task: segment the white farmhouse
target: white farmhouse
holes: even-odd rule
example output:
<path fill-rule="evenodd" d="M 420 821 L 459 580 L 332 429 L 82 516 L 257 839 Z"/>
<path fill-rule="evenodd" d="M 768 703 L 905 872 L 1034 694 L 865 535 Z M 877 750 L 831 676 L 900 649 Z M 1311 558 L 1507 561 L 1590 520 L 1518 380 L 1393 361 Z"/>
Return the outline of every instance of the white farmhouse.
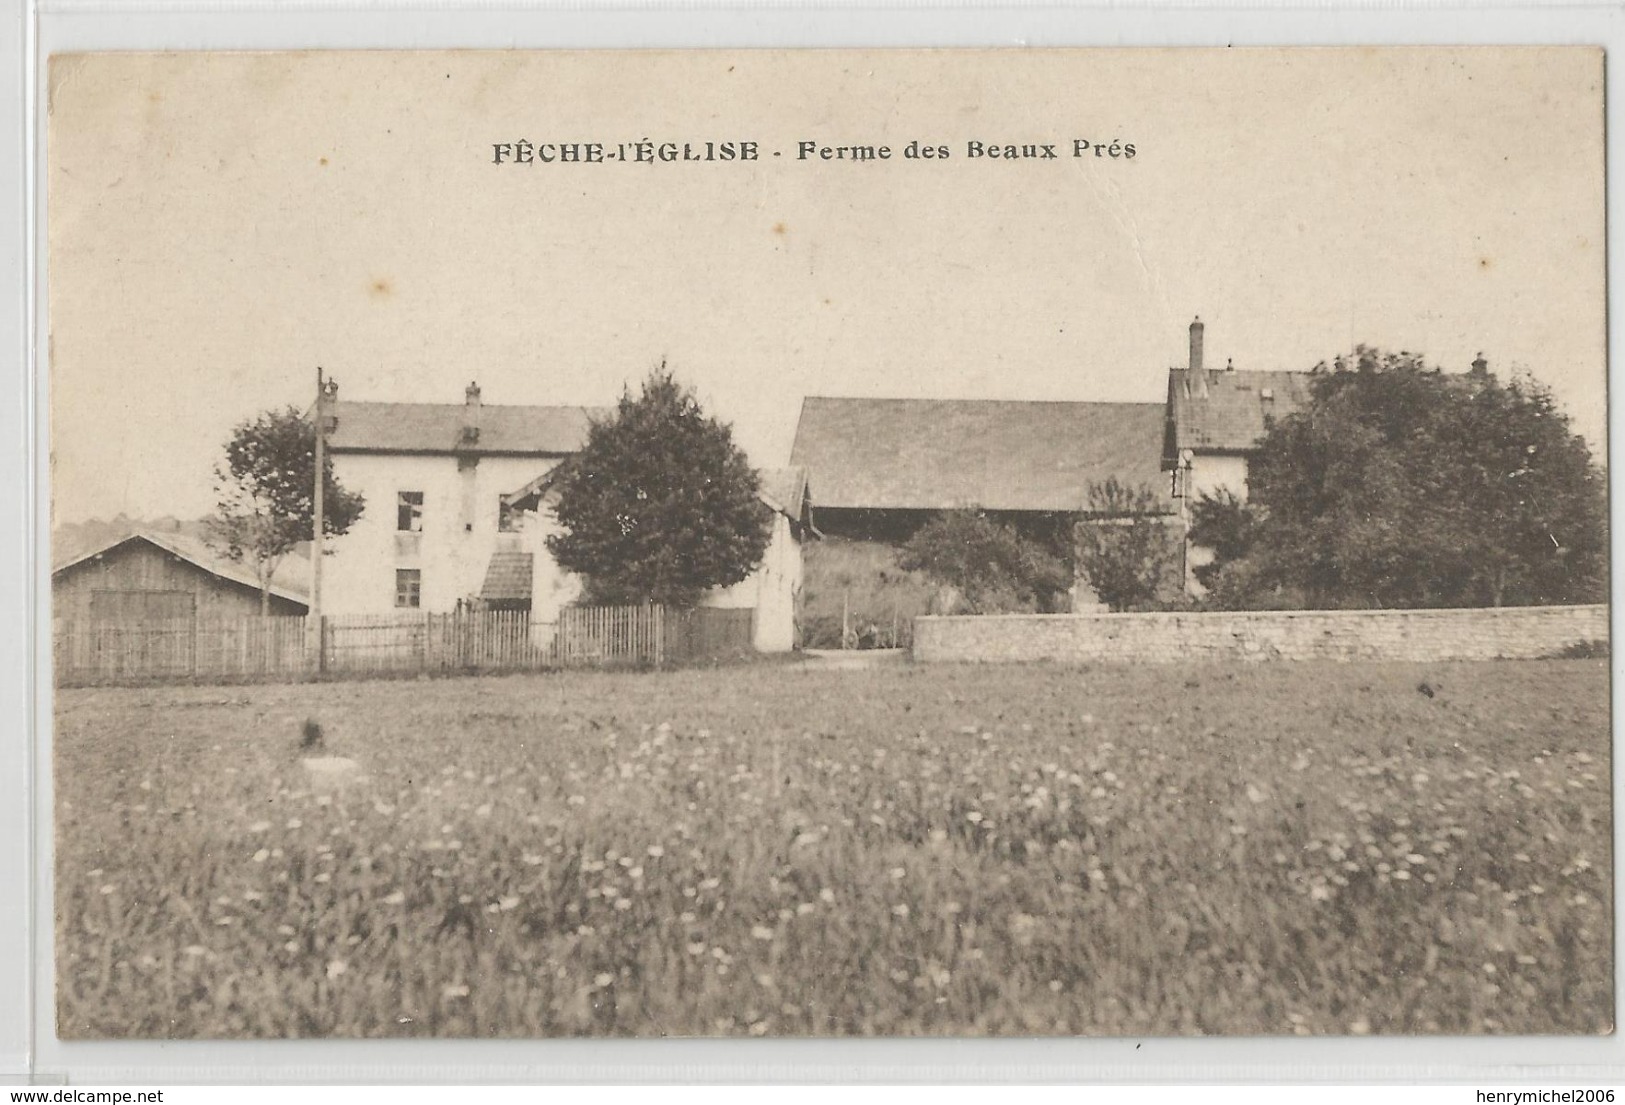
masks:
<path fill-rule="evenodd" d="M 1200 497 L 1228 491 L 1243 502 L 1247 500 L 1250 458 L 1255 455 L 1271 421 L 1298 410 L 1309 402 L 1312 373 L 1299 371 L 1237 370 L 1229 361 L 1223 369 L 1209 369 L 1204 362 L 1204 324 L 1197 318 L 1189 327 L 1189 358 L 1187 367 L 1169 369 L 1162 464 L 1171 474 L 1171 490 L 1181 516 L 1188 521 L 1190 508 Z M 1212 561 L 1212 550 L 1190 545 L 1187 557 L 1187 571 Z M 1187 573 L 1187 588 L 1197 594 L 1203 590 L 1193 576 Z"/>
<path fill-rule="evenodd" d="M 1169 369 L 1165 421 L 1163 468 L 1173 472 L 1173 496 L 1188 501 L 1227 490 L 1245 502 L 1248 491 L 1249 461 L 1267 431 L 1270 421 L 1298 410 L 1309 402 L 1312 373 L 1303 371 L 1237 370 L 1229 361 L 1223 369 L 1209 369 L 1204 362 L 1204 325 L 1198 318 L 1189 325 L 1189 366 Z"/>
<path fill-rule="evenodd" d="M 556 622 L 560 608 L 581 596 L 581 581 L 554 563 L 544 539 L 558 528 L 550 507 L 553 471 L 585 443 L 592 419 L 610 412 L 585 407 L 486 405 L 476 384 L 469 384 L 463 405 L 335 401 L 328 447 L 338 481 L 366 497 L 364 516 L 343 536 L 333 540 L 324 564 L 324 613 L 336 615 L 383 614 L 415 610 L 445 614 L 461 608 L 524 610 L 537 627 Z M 775 512 L 774 536 L 761 567 L 743 583 L 714 594 L 705 605 L 755 608 L 755 644 L 763 651 L 793 648 L 801 568 L 800 541 L 813 533 L 807 480 L 763 472 L 763 499 Z"/>

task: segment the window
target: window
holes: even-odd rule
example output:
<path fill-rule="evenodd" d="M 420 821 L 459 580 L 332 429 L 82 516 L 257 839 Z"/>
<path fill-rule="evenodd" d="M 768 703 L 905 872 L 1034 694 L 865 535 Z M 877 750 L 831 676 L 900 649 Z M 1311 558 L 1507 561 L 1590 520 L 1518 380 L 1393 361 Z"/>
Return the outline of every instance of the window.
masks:
<path fill-rule="evenodd" d="M 395 574 L 396 580 L 396 594 L 395 605 L 399 608 L 419 608 L 421 595 L 421 569 L 397 569 Z"/>
<path fill-rule="evenodd" d="M 397 516 L 397 529 L 401 532 L 422 532 L 423 491 L 402 491 L 398 493 Z"/>
<path fill-rule="evenodd" d="M 504 495 L 499 501 L 498 531 L 504 533 L 513 533 L 519 531 L 518 518 L 518 513 Z"/>

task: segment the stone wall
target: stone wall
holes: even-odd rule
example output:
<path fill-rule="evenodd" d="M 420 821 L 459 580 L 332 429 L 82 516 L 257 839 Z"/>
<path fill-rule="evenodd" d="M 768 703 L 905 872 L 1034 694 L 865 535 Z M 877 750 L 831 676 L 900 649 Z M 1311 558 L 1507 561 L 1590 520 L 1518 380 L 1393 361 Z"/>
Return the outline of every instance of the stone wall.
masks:
<path fill-rule="evenodd" d="M 1155 662 L 1286 659 L 1295 660 L 1439 660 L 1524 659 L 1550 656 L 1577 642 L 1606 640 L 1610 634 L 1607 606 L 1513 607 L 1489 609 L 957 616 L 916 618 L 912 655 L 921 662 Z"/>

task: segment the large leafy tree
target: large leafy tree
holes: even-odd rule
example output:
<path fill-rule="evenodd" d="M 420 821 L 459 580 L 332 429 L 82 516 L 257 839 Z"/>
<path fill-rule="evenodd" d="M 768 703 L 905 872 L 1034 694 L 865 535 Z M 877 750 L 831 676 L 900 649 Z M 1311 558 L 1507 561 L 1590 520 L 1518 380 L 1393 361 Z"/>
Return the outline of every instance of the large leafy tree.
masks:
<path fill-rule="evenodd" d="M 592 425 L 585 447 L 561 468 L 555 513 L 565 532 L 548 537 L 547 546 L 560 566 L 585 577 L 589 601 L 611 604 L 653 603 L 683 607 L 695 605 L 707 590 L 740 582 L 760 563 L 770 536 L 770 510 L 758 499 L 758 476 L 734 442 L 730 427 L 704 414 L 694 396 L 663 365 L 646 379 L 638 396 L 624 391 L 613 416 Z"/>
<path fill-rule="evenodd" d="M 231 558 L 251 564 L 261 587 L 261 614 L 268 613 L 270 582 L 279 565 L 300 544 L 314 539 L 315 426 L 294 407 L 264 412 L 237 425 L 225 446 L 225 458 L 215 469 L 216 512 L 204 523 L 207 543 Z M 333 474 L 331 457 L 324 457 L 324 535 L 335 536 L 345 533 L 363 513 L 364 497 L 341 486 Z"/>
<path fill-rule="evenodd" d="M 1446 375 L 1413 356 L 1359 348 L 1353 356 L 1316 368 L 1307 407 L 1273 422 L 1249 471 L 1249 503 L 1199 502 L 1194 512 L 1192 541 L 1217 547 L 1208 576 L 1219 602 L 1234 606 L 1279 605 L 1283 596 L 1307 606 L 1450 606 L 1555 603 L 1599 600 L 1605 592 L 1607 549 L 1605 479 L 1547 390 L 1530 381 L 1502 382 L 1485 371 Z"/>
<path fill-rule="evenodd" d="M 1168 524 L 1163 503 L 1151 488 L 1127 485 L 1113 477 L 1089 485 L 1085 516 L 1076 526 L 1076 560 L 1078 573 L 1109 608 L 1118 611 L 1145 607 L 1155 602 L 1165 591 L 1178 589 L 1178 553 L 1174 531 Z"/>
<path fill-rule="evenodd" d="M 951 587 L 971 613 L 986 614 L 1036 611 L 1053 608 L 1068 585 L 1066 566 L 1044 544 L 973 509 L 946 511 L 921 527 L 899 552 L 898 563 L 905 570 L 922 572 L 937 583 Z"/>

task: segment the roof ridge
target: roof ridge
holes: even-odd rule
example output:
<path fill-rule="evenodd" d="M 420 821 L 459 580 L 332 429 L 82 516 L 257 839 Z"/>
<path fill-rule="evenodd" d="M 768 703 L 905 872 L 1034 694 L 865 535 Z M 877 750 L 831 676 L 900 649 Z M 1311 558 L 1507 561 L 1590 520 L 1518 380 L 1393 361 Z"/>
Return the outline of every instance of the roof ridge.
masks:
<path fill-rule="evenodd" d="M 803 400 L 816 400 L 850 402 L 896 402 L 1004 404 L 1094 406 L 1165 406 L 1164 400 L 1105 400 L 1045 398 L 1033 399 L 1008 398 L 963 397 L 845 396 L 805 395 Z"/>
<path fill-rule="evenodd" d="M 574 403 L 489 403 L 481 402 L 482 410 L 501 409 L 582 410 L 587 411 L 612 409 L 612 406 Z M 409 406 L 460 409 L 465 407 L 466 403 L 405 400 L 340 399 L 336 401 L 339 406 Z"/>
<path fill-rule="evenodd" d="M 1313 369 L 1240 368 L 1229 368 L 1205 366 L 1201 370 L 1222 376 L 1229 375 L 1258 374 L 1310 376 L 1315 374 Z M 1187 373 L 1191 371 L 1189 366 L 1184 365 L 1170 366 L 1169 371 Z"/>

